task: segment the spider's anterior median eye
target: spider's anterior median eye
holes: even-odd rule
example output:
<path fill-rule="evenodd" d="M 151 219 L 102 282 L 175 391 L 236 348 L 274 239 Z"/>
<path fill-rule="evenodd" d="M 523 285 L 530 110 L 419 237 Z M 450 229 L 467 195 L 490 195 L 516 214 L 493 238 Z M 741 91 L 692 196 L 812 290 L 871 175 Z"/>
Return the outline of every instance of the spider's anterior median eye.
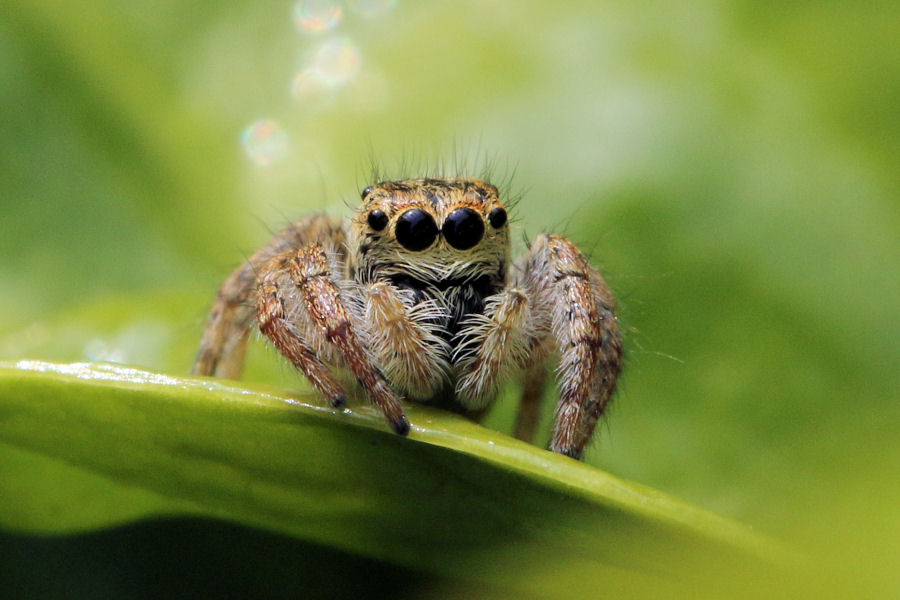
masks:
<path fill-rule="evenodd" d="M 375 209 L 368 214 L 367 222 L 372 229 L 376 231 L 381 231 L 388 225 L 388 216 L 382 211 L 378 209 Z"/>
<path fill-rule="evenodd" d="M 499 207 L 495 208 L 489 213 L 488 218 L 490 223 L 493 228 L 498 229 L 506 223 L 507 219 L 507 212 L 502 208 Z"/>
<path fill-rule="evenodd" d="M 481 217 L 473 210 L 466 208 L 461 208 L 451 212 L 443 224 L 442 233 L 449 244 L 459 250 L 465 250 L 474 247 L 482 238 L 484 231 L 484 224 Z"/>
<path fill-rule="evenodd" d="M 423 250 L 432 245 L 438 234 L 438 229 L 431 215 L 421 209 L 411 209 L 402 214 L 398 219 L 395 232 L 396 237 L 399 243 L 408 250 L 417 251 Z"/>

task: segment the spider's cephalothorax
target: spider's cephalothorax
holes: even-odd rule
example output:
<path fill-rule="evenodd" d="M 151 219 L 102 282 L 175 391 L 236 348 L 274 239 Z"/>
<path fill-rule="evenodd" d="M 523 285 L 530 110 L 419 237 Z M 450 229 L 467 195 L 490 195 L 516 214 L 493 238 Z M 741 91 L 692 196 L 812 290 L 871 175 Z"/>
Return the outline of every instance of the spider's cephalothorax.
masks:
<path fill-rule="evenodd" d="M 213 306 L 193 372 L 234 378 L 240 374 L 248 332 L 255 319 L 261 330 L 336 407 L 346 399 L 341 373 L 349 373 L 387 418 L 394 430 L 404 435 L 410 427 L 398 398 L 431 403 L 474 415 L 483 414 L 505 380 L 518 377 L 525 383 L 516 436 L 532 440 L 545 380 L 545 362 L 552 353 L 558 357 L 559 400 L 551 450 L 579 458 L 614 391 L 623 353 L 612 297 L 604 281 L 572 243 L 555 235 L 540 235 L 516 269 L 510 268 L 508 215 L 495 186 L 472 178 L 442 178 L 382 182 L 362 191 L 362 205 L 346 230 L 339 220 L 322 215 L 305 218 L 281 232 L 224 283 Z"/>
<path fill-rule="evenodd" d="M 476 407 L 456 401 L 454 390 L 446 388 L 456 367 L 472 354 L 468 336 L 459 335 L 465 324 L 484 313 L 486 299 L 498 293 L 504 285 L 509 257 L 509 236 L 505 207 L 501 204 L 496 187 L 477 180 L 465 179 L 424 179 L 383 183 L 366 189 L 363 194 L 363 204 L 349 230 L 348 249 L 349 278 L 364 286 L 377 282 L 390 283 L 410 306 L 418 306 L 421 328 L 431 334 L 431 343 L 418 339 L 413 331 L 406 332 L 399 318 L 390 330 L 394 344 L 385 343 L 383 360 L 391 382 L 397 391 L 420 401 L 442 403 L 445 407 L 465 411 Z M 391 361 L 396 344 L 413 346 L 409 350 L 429 354 L 430 369 L 417 369 L 407 361 Z M 381 348 L 377 340 L 371 347 Z"/>

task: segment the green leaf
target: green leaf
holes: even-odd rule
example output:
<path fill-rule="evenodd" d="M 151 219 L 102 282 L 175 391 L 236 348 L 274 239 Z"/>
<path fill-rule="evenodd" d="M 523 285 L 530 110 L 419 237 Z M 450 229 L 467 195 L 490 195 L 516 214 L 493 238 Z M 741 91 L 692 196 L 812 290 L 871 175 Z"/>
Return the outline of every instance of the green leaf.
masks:
<path fill-rule="evenodd" d="M 205 516 L 262 528 L 353 554 L 507 592 L 551 597 L 617 589 L 633 594 L 718 581 L 722 575 L 748 577 L 788 564 L 793 559 L 782 548 L 734 523 L 579 463 L 486 429 L 459 416 L 422 406 L 407 406 L 413 428 L 408 439 L 390 434 L 380 414 L 368 405 L 337 411 L 305 392 L 292 394 L 269 387 L 202 378 L 184 378 L 107 364 L 23 361 L 0 364 L 0 497 L 5 498 L 0 526 L 14 531 L 64 535 L 154 517 Z"/>

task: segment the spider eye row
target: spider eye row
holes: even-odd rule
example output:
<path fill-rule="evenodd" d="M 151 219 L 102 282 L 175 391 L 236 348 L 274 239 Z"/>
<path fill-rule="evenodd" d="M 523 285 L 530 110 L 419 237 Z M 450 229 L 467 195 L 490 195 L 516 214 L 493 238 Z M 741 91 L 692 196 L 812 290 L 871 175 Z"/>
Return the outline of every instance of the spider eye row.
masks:
<path fill-rule="evenodd" d="M 449 244 L 457 250 L 467 250 L 477 245 L 484 235 L 485 225 L 480 215 L 471 208 L 459 208 L 450 213 L 439 230 L 432 215 L 420 209 L 409 209 L 398 218 L 395 230 L 396 239 L 405 248 L 412 251 L 421 251 L 432 245 L 439 234 L 442 234 Z M 388 216 L 378 208 L 368 213 L 367 222 L 374 231 L 383 231 L 389 222 Z M 499 229 L 507 222 L 507 214 L 503 208 L 497 207 L 492 210 L 488 216 L 488 221 L 494 229 Z"/>

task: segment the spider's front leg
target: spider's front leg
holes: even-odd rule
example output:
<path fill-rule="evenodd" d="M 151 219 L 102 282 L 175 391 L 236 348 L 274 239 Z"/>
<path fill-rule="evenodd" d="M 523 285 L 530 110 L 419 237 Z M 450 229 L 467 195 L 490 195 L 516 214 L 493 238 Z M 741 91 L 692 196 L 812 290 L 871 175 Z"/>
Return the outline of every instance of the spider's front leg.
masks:
<path fill-rule="evenodd" d="M 371 401 L 381 410 L 396 433 L 406 436 L 410 426 L 399 400 L 386 381 L 380 369 L 374 364 L 356 333 L 350 314 L 341 297 L 336 275 L 322 243 L 312 243 L 274 258 L 265 265 L 258 278 L 257 316 L 261 331 L 307 376 L 314 386 L 337 406 L 342 405 L 345 394 L 319 356 L 328 354 L 329 347 L 337 348 L 344 363 L 363 387 Z M 316 344 L 317 339 L 327 344 Z"/>
<path fill-rule="evenodd" d="M 555 425 L 550 447 L 552 451 L 576 458 L 580 458 L 594 431 L 597 421 L 611 399 L 621 367 L 623 346 L 614 309 L 614 300 L 605 282 L 574 244 L 562 237 L 553 235 L 540 235 L 526 257 L 523 276 L 524 287 L 529 290 L 538 323 L 549 323 L 550 335 L 559 353 L 558 377 L 560 386 L 560 399 L 556 410 Z"/>
<path fill-rule="evenodd" d="M 222 285 L 212 306 L 192 371 L 196 375 L 238 378 L 242 370 L 249 331 L 255 319 L 255 301 L 258 273 L 272 258 L 308 243 L 319 242 L 339 247 L 346 241 L 340 220 L 326 215 L 313 215 L 292 224 L 275 235 L 266 246 L 259 250 L 230 275 Z"/>

